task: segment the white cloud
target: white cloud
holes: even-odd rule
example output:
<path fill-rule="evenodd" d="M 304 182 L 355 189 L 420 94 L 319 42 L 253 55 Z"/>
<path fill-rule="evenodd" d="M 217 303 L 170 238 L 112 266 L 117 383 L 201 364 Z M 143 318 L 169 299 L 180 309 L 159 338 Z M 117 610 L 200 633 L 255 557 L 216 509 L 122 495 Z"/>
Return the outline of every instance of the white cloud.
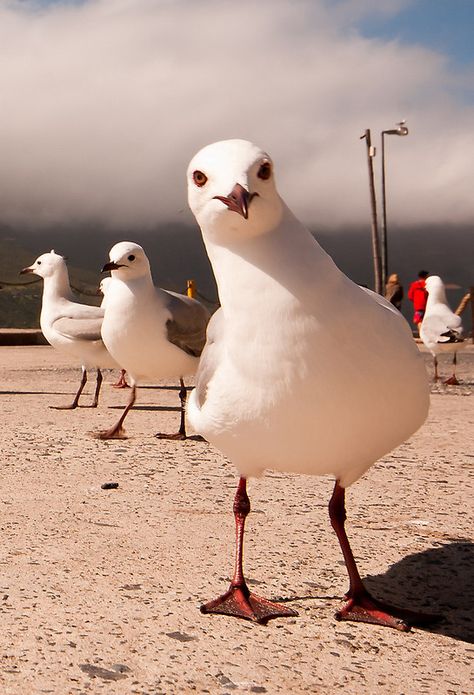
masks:
<path fill-rule="evenodd" d="M 407 118 L 411 134 L 406 138 L 387 137 L 387 182 L 391 223 L 474 222 L 474 199 L 472 195 L 473 107 L 463 102 L 462 88 L 473 76 L 452 74 L 447 57 L 422 48 L 361 38 L 353 24 L 368 10 L 368 1 L 278 0 L 228 2 L 221 0 L 93 0 L 80 4 L 49 4 L 0 1 L 0 21 L 2 117 L 0 121 L 0 220 L 12 222 L 47 222 L 95 219 L 114 225 L 153 225 L 160 221 L 187 219 L 184 174 L 189 159 L 203 145 L 226 137 L 246 137 L 267 148 L 276 161 L 280 190 L 292 209 L 307 221 L 331 226 L 368 221 L 368 193 L 364 143 L 358 139 L 366 127 L 371 127 L 373 140 L 402 117 Z M 405 6 L 408 0 L 382 1 L 377 11 L 388 13 Z"/>

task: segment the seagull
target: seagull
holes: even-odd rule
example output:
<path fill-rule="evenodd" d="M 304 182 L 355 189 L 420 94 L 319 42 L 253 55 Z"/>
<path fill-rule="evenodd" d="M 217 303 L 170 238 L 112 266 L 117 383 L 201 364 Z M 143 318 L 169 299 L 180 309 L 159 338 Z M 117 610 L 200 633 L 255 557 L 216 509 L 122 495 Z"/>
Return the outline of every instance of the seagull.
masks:
<path fill-rule="evenodd" d="M 101 432 L 98 437 L 105 439 L 124 437 L 123 421 L 135 402 L 137 385 L 146 380 L 178 376 L 180 380 L 181 421 L 179 431 L 173 435 L 157 434 L 159 438 L 186 439 L 185 418 L 185 406 L 187 394 L 183 376 L 195 374 L 204 345 L 209 314 L 206 308 L 199 302 L 186 296 L 155 287 L 153 283 L 149 261 L 143 248 L 136 243 L 124 241 L 113 246 L 110 252 L 110 262 L 106 263 L 102 270 L 111 272 L 111 280 L 106 289 L 105 317 L 102 326 L 102 338 L 109 351 L 128 373 L 131 381 L 131 391 L 129 400 L 118 422 L 108 430 Z"/>
<path fill-rule="evenodd" d="M 457 351 L 466 346 L 462 335 L 463 331 L 461 317 L 452 312 L 447 301 L 444 283 L 439 276 L 428 276 L 425 286 L 428 293 L 428 297 L 425 314 L 420 329 L 420 336 L 424 344 L 432 354 L 434 359 L 434 382 L 438 381 L 438 363 L 437 354 L 441 352 L 453 352 L 453 374 L 443 383 L 453 385 L 459 385 L 455 372 L 457 361 Z"/>
<path fill-rule="evenodd" d="M 404 317 L 382 297 L 351 282 L 286 206 L 275 187 L 274 166 L 270 155 L 246 140 L 228 140 L 209 145 L 197 153 L 188 167 L 188 202 L 199 224 L 216 279 L 221 305 L 210 321 L 207 340 L 186 412 L 193 427 L 236 465 L 240 476 L 233 506 L 236 526 L 236 570 L 227 593 L 201 607 L 203 613 L 219 613 L 264 623 L 272 618 L 296 615 L 294 610 L 249 592 L 243 572 L 242 553 L 245 519 L 251 509 L 246 487 L 248 477 L 261 475 L 268 469 L 291 473 L 335 476 L 335 486 L 329 505 L 330 520 L 340 544 L 349 575 L 348 599 L 335 618 L 368 622 L 405 630 L 432 617 L 389 606 L 371 596 L 362 581 L 345 531 L 345 491 L 379 459 L 408 438 L 423 424 L 429 409 L 429 392 L 425 367 Z M 397 419 L 386 414 L 395 410 Z"/>
<path fill-rule="evenodd" d="M 106 296 L 107 288 L 112 280 L 110 277 L 105 277 L 100 280 L 99 286 L 99 290 L 103 297 L 101 304 L 101 307 L 105 309 L 106 301 Z M 130 387 L 126 380 L 126 370 L 121 369 L 121 373 L 118 382 L 112 385 L 115 388 L 130 388 Z"/>
<path fill-rule="evenodd" d="M 57 409 L 75 409 L 78 405 L 79 399 L 87 381 L 87 369 L 93 367 L 97 369 L 96 387 L 93 401 L 89 407 L 97 408 L 103 376 L 100 368 L 120 368 L 107 351 L 101 339 L 100 331 L 104 312 L 102 308 L 75 302 L 70 285 L 68 272 L 65 258 L 51 250 L 51 252 L 40 255 L 32 265 L 23 269 L 20 274 L 33 273 L 43 278 L 43 294 L 40 321 L 41 330 L 50 345 L 80 361 L 82 368 L 82 378 L 77 392 L 72 403 L 65 406 L 53 406 Z"/>

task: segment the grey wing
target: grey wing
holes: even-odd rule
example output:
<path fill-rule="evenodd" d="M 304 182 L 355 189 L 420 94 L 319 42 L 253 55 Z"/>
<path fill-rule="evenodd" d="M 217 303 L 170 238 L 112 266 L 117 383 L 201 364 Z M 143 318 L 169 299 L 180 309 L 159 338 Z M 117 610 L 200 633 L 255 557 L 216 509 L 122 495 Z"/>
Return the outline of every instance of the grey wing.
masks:
<path fill-rule="evenodd" d="M 207 340 L 201 356 L 195 382 L 195 387 L 198 404 L 200 408 L 204 405 L 207 395 L 208 385 L 216 370 L 219 361 L 220 345 L 217 337 L 222 337 L 224 326 L 224 316 L 222 310 L 218 309 L 209 322 L 207 330 Z"/>
<path fill-rule="evenodd" d="M 165 291 L 165 304 L 171 315 L 166 324 L 168 340 L 189 354 L 198 357 L 200 356 L 204 347 L 206 340 L 206 330 L 210 315 L 206 308 L 199 302 L 183 295 Z"/>
<path fill-rule="evenodd" d="M 53 324 L 53 329 L 63 336 L 75 340 L 93 341 L 101 340 L 101 334 L 102 318 L 91 319 L 87 318 L 83 319 L 64 317 L 56 320 Z"/>
<path fill-rule="evenodd" d="M 105 311 L 103 307 L 92 305 L 81 304 L 73 302 L 67 302 L 67 304 L 63 304 L 61 312 L 64 316 L 74 319 L 89 319 L 94 320 L 99 319 L 103 319 Z"/>
<path fill-rule="evenodd" d="M 434 343 L 450 342 L 450 338 L 448 334 L 452 331 L 456 333 L 460 336 L 462 332 L 461 324 L 461 320 L 457 321 L 456 320 L 452 321 L 446 320 L 447 316 L 434 315 L 426 316 L 422 323 L 422 327 L 423 335 L 429 340 Z M 450 323 L 455 325 L 449 325 Z"/>

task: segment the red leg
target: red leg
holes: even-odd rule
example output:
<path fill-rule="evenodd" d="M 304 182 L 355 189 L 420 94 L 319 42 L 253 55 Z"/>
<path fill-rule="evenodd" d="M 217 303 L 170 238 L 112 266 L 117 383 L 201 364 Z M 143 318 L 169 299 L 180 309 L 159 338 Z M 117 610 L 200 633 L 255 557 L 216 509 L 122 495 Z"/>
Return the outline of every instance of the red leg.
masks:
<path fill-rule="evenodd" d="M 77 408 L 80 396 L 86 384 L 87 380 L 87 372 L 85 368 L 86 367 L 82 367 L 82 376 L 80 384 L 77 392 L 72 403 L 70 405 L 62 406 L 50 406 L 50 408 L 55 409 L 73 409 Z"/>
<path fill-rule="evenodd" d="M 160 439 L 177 440 L 184 440 L 187 438 L 185 422 L 185 412 L 187 396 L 187 391 L 184 382 L 183 378 L 180 378 L 180 385 L 181 387 L 179 392 L 180 404 L 180 425 L 179 429 L 177 433 L 170 434 L 162 433 L 157 433 L 155 436 Z"/>
<path fill-rule="evenodd" d="M 95 408 L 98 406 L 99 398 L 100 391 L 103 380 L 103 377 L 100 369 L 98 367 L 97 369 L 97 375 L 95 392 L 93 401 L 92 402 L 89 406 L 84 406 L 86 407 Z"/>
<path fill-rule="evenodd" d="M 126 406 L 121 416 L 118 421 L 114 426 L 107 430 L 102 431 L 96 434 L 99 439 L 125 439 L 126 437 L 122 426 L 125 419 L 128 413 L 133 406 L 135 402 L 136 398 L 136 388 L 135 384 L 132 384 L 129 401 Z"/>
<path fill-rule="evenodd" d="M 454 385 L 459 385 L 459 382 L 455 374 L 457 359 L 456 352 L 454 352 L 453 359 L 453 372 L 452 376 L 445 380 L 443 384 Z"/>
<path fill-rule="evenodd" d="M 246 490 L 246 479 L 241 476 L 234 501 L 234 512 L 236 527 L 236 555 L 234 576 L 227 592 L 214 600 L 202 605 L 200 609 L 202 613 L 217 613 L 241 618 L 265 624 L 271 618 L 284 617 L 293 617 L 298 615 L 295 611 L 284 606 L 254 594 L 248 589 L 243 572 L 243 542 L 245 522 L 246 517 L 250 511 L 250 503 Z"/>
<path fill-rule="evenodd" d="M 129 384 L 126 381 L 125 374 L 126 376 L 126 370 L 122 369 L 121 372 L 120 377 L 117 383 L 112 385 L 115 388 L 130 388 Z"/>
<path fill-rule="evenodd" d="M 412 625 L 424 625 L 438 621 L 440 616 L 425 614 L 391 606 L 372 597 L 363 584 L 345 531 L 346 514 L 345 509 L 345 491 L 336 480 L 334 491 L 329 504 L 329 512 L 331 523 L 339 541 L 349 576 L 350 585 L 346 597 L 348 601 L 336 614 L 336 620 L 350 620 L 375 624 L 394 628 L 401 631 L 409 631 Z"/>

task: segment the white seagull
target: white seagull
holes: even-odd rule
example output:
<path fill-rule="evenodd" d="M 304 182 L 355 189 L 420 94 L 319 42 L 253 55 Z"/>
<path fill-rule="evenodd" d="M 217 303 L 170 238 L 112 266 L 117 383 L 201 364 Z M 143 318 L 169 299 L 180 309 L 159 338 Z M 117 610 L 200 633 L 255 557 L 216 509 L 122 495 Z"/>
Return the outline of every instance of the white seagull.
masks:
<path fill-rule="evenodd" d="M 101 304 L 101 308 L 105 309 L 107 299 L 106 298 L 107 287 L 109 286 L 112 281 L 111 276 L 102 278 L 99 284 L 99 290 L 103 297 Z M 126 380 L 126 370 L 121 369 L 121 373 L 118 382 L 112 385 L 115 388 L 130 388 Z"/>
<path fill-rule="evenodd" d="M 179 431 L 173 435 L 157 434 L 159 438 L 186 439 L 185 416 L 186 390 L 182 376 L 195 374 L 204 345 L 209 314 L 206 308 L 199 302 L 186 296 L 155 287 L 153 283 L 149 261 L 142 247 L 135 243 L 124 241 L 113 246 L 110 252 L 110 261 L 104 265 L 103 271 L 111 271 L 111 280 L 106 289 L 105 317 L 102 326 L 102 338 L 109 351 L 128 373 L 132 387 L 129 401 L 117 424 L 98 435 L 104 439 L 124 437 L 122 425 L 127 414 L 136 400 L 136 387 L 140 382 L 168 377 L 179 377 L 181 386 L 179 393 L 181 404 L 181 419 Z"/>
<path fill-rule="evenodd" d="M 259 476 L 268 468 L 284 472 L 319 475 L 332 474 L 336 481 L 329 507 L 330 519 L 342 549 L 350 580 L 347 602 L 335 617 L 363 621 L 409 630 L 410 624 L 432 618 L 386 605 L 372 597 L 362 583 L 345 531 L 345 489 L 363 475 L 378 459 L 410 437 L 425 421 L 430 403 L 426 371 L 408 325 L 399 312 L 381 297 L 356 285 L 341 272 L 308 231 L 289 210 L 276 191 L 272 159 L 257 146 L 245 140 L 229 140 L 208 145 L 193 158 L 187 171 L 189 203 L 198 221 L 218 285 L 221 308 L 213 317 L 187 412 L 191 426 L 233 461 L 241 475 L 234 503 L 237 537 L 236 570 L 228 592 L 200 608 L 203 612 L 222 613 L 261 622 L 277 616 L 295 615 L 294 611 L 249 592 L 242 570 L 242 547 L 245 519 L 250 509 L 245 480 L 250 476 Z"/>
<path fill-rule="evenodd" d="M 43 334 L 50 345 L 78 360 L 82 367 L 82 377 L 79 388 L 72 403 L 66 406 L 55 406 L 56 409 L 75 409 L 78 405 L 80 396 L 87 381 L 87 369 L 95 367 L 97 371 L 96 387 L 93 401 L 89 407 L 97 407 L 103 377 L 100 368 L 120 368 L 107 351 L 101 339 L 101 327 L 104 311 L 101 307 L 75 303 L 70 284 L 65 258 L 51 250 L 51 252 L 43 254 L 30 266 L 23 269 L 20 274 L 33 273 L 43 278 L 43 292 L 40 325 Z"/>
<path fill-rule="evenodd" d="M 447 301 L 444 283 L 439 276 L 429 276 L 426 280 L 425 287 L 428 293 L 428 298 L 425 313 L 420 330 L 420 336 L 423 342 L 433 355 L 434 361 L 434 381 L 439 380 L 437 355 L 441 352 L 448 352 L 453 353 L 453 374 L 443 383 L 454 385 L 459 384 L 455 372 L 457 361 L 457 351 L 466 346 L 462 334 L 463 330 L 461 317 L 452 312 Z"/>

